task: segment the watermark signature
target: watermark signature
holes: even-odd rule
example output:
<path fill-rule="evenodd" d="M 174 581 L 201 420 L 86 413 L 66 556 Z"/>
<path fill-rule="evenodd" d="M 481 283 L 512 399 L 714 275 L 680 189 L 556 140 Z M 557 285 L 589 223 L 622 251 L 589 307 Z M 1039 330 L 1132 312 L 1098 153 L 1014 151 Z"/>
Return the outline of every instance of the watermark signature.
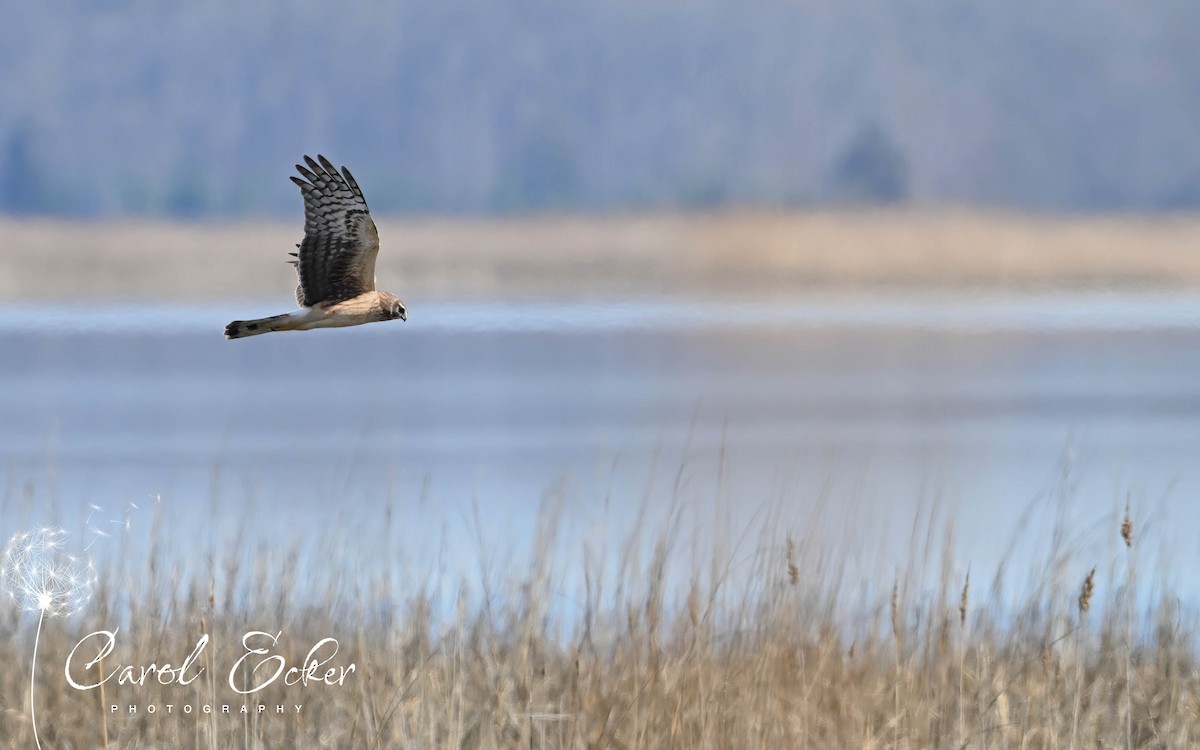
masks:
<path fill-rule="evenodd" d="M 206 673 L 205 663 L 222 672 L 231 691 L 249 697 L 276 684 L 289 687 L 342 686 L 357 670 L 355 663 L 339 663 L 340 642 L 334 637 L 319 638 L 299 663 L 291 663 L 278 650 L 284 631 L 251 630 L 242 634 L 239 655 L 224 670 L 203 657 L 212 640 L 207 633 L 201 635 L 190 652 L 179 661 L 106 666 L 105 660 L 117 650 L 120 628 L 94 630 L 81 638 L 67 655 L 62 671 L 70 688 L 80 691 L 102 689 L 106 684 L 141 687 L 153 684 L 187 686 Z M 35 689 L 38 651 L 45 620 L 64 619 L 81 610 L 90 600 L 98 579 L 95 566 L 87 552 L 97 540 L 109 536 L 108 531 L 92 523 L 91 514 L 86 521 L 91 539 L 80 555 L 67 552 L 68 533 L 60 528 L 48 526 L 14 534 L 0 556 L 0 589 L 20 611 L 39 615 L 30 666 L 29 710 L 37 750 L 43 748 L 38 731 Z M 231 714 L 300 712 L 303 704 L 271 705 L 261 703 L 194 705 L 183 702 L 178 713 Z M 118 524 L 128 530 L 130 523 L 128 512 L 137 508 L 131 502 L 125 519 Z M 158 703 L 145 706 L 145 713 L 160 713 Z M 176 704 L 162 704 L 165 714 L 175 714 Z M 117 713 L 122 707 L 111 704 L 110 713 Z M 137 713 L 137 706 L 128 705 L 127 713 Z M 102 509 L 92 505 L 93 514 Z"/>
<path fill-rule="evenodd" d="M 282 636 L 282 630 L 273 634 L 258 630 L 245 633 L 241 639 L 243 654 L 232 663 L 227 673 L 227 682 L 231 690 L 240 695 L 254 694 L 278 682 L 287 686 L 344 685 L 347 678 L 356 671 L 356 664 L 332 665 L 340 647 L 337 639 L 330 637 L 323 638 L 310 649 L 300 665 L 288 665 L 284 655 L 271 652 Z M 160 664 L 115 666 L 103 674 L 98 665 L 114 651 L 119 628 L 111 631 L 101 630 L 89 634 L 79 641 L 67 656 L 64 671 L 68 684 L 77 690 L 93 690 L 110 681 L 120 685 L 144 686 L 148 683 L 188 685 L 205 673 L 205 668 L 197 665 L 210 642 L 209 634 L 203 634 L 189 654 L 176 667 L 169 663 Z M 89 644 L 97 647 L 95 654 L 77 670 L 89 674 L 77 680 L 72 666 L 78 664 L 76 652 Z"/>

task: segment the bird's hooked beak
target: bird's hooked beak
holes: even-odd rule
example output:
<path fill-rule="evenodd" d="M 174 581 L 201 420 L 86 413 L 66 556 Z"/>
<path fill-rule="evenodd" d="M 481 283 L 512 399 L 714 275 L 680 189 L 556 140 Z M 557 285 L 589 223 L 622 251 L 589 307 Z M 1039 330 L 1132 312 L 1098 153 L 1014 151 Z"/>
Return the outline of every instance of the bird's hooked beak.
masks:
<path fill-rule="evenodd" d="M 406 309 L 402 308 L 399 311 L 399 317 L 401 320 L 406 322 L 407 318 L 407 314 Z"/>

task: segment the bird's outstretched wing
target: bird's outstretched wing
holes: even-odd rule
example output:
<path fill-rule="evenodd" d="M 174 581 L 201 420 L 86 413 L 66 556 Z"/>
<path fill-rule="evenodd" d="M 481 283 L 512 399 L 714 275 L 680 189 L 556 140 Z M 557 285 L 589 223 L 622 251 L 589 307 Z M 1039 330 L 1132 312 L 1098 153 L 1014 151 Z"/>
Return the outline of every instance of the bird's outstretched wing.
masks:
<path fill-rule="evenodd" d="M 305 235 L 294 261 L 299 276 L 298 301 L 302 306 L 311 306 L 321 302 L 345 300 L 375 289 L 375 268 L 379 245 L 378 233 L 360 188 L 345 166 L 340 172 L 323 156 L 318 155 L 316 162 L 307 155 L 303 158 L 308 166 L 295 165 L 304 179 L 294 176 L 290 178 L 301 188 L 305 212 Z"/>

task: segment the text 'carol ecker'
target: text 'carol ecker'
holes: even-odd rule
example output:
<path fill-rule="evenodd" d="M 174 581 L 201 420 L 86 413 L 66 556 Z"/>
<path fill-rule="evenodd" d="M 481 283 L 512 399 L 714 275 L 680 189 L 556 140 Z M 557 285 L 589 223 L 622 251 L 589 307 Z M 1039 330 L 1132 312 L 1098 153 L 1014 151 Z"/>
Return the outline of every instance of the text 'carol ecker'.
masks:
<path fill-rule="evenodd" d="M 271 653 L 271 648 L 278 644 L 282 630 L 273 635 L 264 631 L 249 631 L 242 636 L 243 653 L 231 666 L 228 673 L 228 683 L 231 689 L 240 694 L 250 694 L 270 686 L 282 677 L 284 685 L 307 687 L 317 683 L 328 685 L 343 685 L 347 677 L 356 671 L 356 665 L 330 666 L 340 648 L 336 638 L 324 638 L 313 645 L 300 666 L 289 666 L 283 655 Z M 169 663 L 160 664 L 116 666 L 106 673 L 101 673 L 100 662 L 112 653 L 116 645 L 118 629 L 92 632 L 78 642 L 68 655 L 63 671 L 69 684 L 77 690 L 92 690 L 115 678 L 117 684 L 144 685 L 151 681 L 163 685 L 188 685 L 206 670 L 197 665 L 210 640 L 208 634 L 202 634 L 192 651 L 176 667 Z M 98 646 L 95 656 L 73 669 L 78 651 L 88 643 Z M 89 676 L 80 681 L 72 674 L 80 671 Z"/>

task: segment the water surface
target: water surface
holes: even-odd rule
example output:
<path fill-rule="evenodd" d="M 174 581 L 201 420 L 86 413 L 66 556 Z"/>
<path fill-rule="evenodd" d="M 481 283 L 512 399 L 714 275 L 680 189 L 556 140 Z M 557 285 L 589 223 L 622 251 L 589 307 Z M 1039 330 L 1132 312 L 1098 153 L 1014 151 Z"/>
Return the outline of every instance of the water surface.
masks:
<path fill-rule="evenodd" d="M 411 320 L 352 329 L 276 334 L 229 342 L 219 335 L 228 319 L 280 312 L 272 306 L 66 308 L 58 306 L 0 308 L 0 445 L 4 534 L 49 517 L 84 537 L 102 521 L 118 531 L 127 516 L 145 526 L 158 506 L 162 531 L 183 556 L 232 542 L 278 544 L 343 532 L 351 538 L 387 526 L 387 538 L 415 568 L 459 573 L 468 555 L 530 539 L 539 507 L 548 496 L 562 502 L 568 538 L 633 523 L 638 507 L 734 508 L 719 523 L 733 526 L 777 512 L 780 526 L 836 538 L 862 569 L 887 569 L 907 557 L 913 516 L 934 506 L 954 520 L 958 563 L 986 569 L 1005 554 L 1023 511 L 1052 515 L 1068 495 L 1081 546 L 1108 539 L 1112 517 L 1130 497 L 1179 561 L 1196 562 L 1200 387 L 1200 297 L 1083 295 L 1025 298 L 908 297 L 761 303 L 625 301 L 412 304 Z M 342 554 L 344 539 L 320 554 Z"/>

